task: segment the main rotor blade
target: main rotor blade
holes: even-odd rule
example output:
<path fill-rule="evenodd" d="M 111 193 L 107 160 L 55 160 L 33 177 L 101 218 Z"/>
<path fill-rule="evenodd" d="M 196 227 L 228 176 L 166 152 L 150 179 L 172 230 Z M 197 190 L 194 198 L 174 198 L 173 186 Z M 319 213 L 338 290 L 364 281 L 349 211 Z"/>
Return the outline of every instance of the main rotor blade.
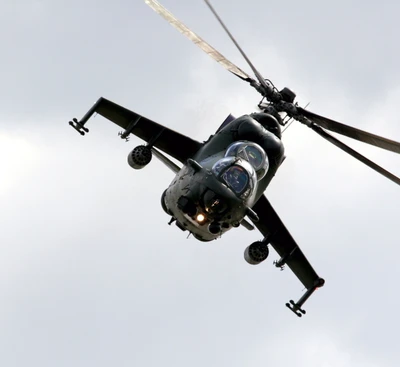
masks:
<path fill-rule="evenodd" d="M 399 185 L 400 185 L 400 178 L 391 173 L 359 153 L 337 139 L 325 131 L 324 129 L 317 125 L 312 125 L 309 127 L 321 136 L 341 149 L 352 156 L 387 178 L 392 181 Z"/>
<path fill-rule="evenodd" d="M 262 75 L 261 75 L 244 52 L 237 42 L 215 10 L 209 1 L 210 0 L 204 0 L 212 12 L 226 32 L 237 48 L 248 64 L 251 68 L 258 80 L 261 85 L 268 90 L 271 88 L 266 82 Z"/>
<path fill-rule="evenodd" d="M 175 28 L 181 33 L 188 38 L 195 44 L 199 47 L 207 54 L 229 71 L 243 80 L 250 82 L 254 81 L 251 77 L 234 64 L 228 60 L 221 54 L 215 49 L 196 34 L 187 27 L 180 21 L 170 12 L 161 5 L 158 1 L 154 0 L 145 0 L 145 3 L 148 5 L 156 12 L 160 15 Z"/>
<path fill-rule="evenodd" d="M 340 123 L 318 115 L 311 112 L 300 107 L 297 107 L 297 111 L 304 116 L 316 124 L 326 129 L 340 134 L 378 147 L 384 149 L 397 153 L 400 153 L 400 143 L 353 127 Z"/>

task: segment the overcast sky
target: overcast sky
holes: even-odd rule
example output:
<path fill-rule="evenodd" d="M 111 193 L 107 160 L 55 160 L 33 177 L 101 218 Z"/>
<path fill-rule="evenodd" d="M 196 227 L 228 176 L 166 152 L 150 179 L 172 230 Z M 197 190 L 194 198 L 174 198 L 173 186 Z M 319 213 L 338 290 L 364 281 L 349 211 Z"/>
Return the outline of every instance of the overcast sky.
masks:
<path fill-rule="evenodd" d="M 302 125 L 294 123 L 284 135 L 287 158 L 265 193 L 318 273 L 326 279 L 326 285 L 305 304 L 307 315 L 300 320 L 283 305 L 290 299 L 298 300 L 304 288 L 288 268 L 281 273 L 271 263 L 279 257 L 273 250 L 265 264 L 250 266 L 243 259 L 244 248 L 262 236 L 239 227 L 217 241 L 202 244 L 168 223 L 169 217 L 161 210 L 160 195 L 173 179 L 171 172 L 155 159 L 143 171 L 133 171 L 126 162 L 127 153 L 141 141 L 133 137 L 128 144 L 117 137 L 118 127 L 98 116 L 89 122 L 90 133 L 83 138 L 67 125 L 70 118 L 82 116 L 100 95 L 203 142 L 231 112 L 237 116 L 254 111 L 260 96 L 200 51 L 141 1 L 4 0 L 0 1 L 0 41 L 2 46 L 0 82 L 0 366 L 22 366 L 158 366 L 229 366 L 386 367 L 399 365 L 398 330 L 400 326 L 398 284 L 400 188 L 328 143 Z M 309 109 L 341 122 L 400 141 L 398 102 L 400 98 L 399 3 L 395 1 L 257 1 L 212 0 L 215 7 L 261 73 L 272 80 L 280 90 L 286 85 L 296 92 L 301 105 L 311 102 Z M 249 69 L 202 1 L 162 0 L 163 5 L 244 71 Z M 359 151 L 400 176 L 400 156 L 342 138 Z"/>

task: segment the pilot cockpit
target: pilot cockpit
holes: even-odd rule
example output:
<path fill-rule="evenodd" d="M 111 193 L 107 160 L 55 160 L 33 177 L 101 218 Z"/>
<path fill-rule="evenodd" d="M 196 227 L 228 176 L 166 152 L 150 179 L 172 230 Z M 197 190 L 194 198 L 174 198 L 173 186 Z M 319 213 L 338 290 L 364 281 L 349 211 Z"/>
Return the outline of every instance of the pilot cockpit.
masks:
<path fill-rule="evenodd" d="M 226 152 L 225 157 L 239 157 L 249 162 L 254 169 L 257 175 L 257 180 L 261 180 L 265 175 L 269 167 L 269 163 L 268 158 L 265 152 L 257 143 L 243 141 L 239 141 L 234 143 L 229 146 Z"/>

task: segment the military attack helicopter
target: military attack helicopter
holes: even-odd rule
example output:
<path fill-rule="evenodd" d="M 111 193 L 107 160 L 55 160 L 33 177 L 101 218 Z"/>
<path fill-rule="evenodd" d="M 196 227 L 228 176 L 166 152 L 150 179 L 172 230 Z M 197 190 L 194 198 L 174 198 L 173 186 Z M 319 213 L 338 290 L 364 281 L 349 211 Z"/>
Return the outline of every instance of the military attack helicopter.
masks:
<path fill-rule="evenodd" d="M 244 257 L 247 262 L 254 265 L 262 262 L 269 256 L 269 244 L 273 247 L 281 258 L 273 263 L 278 268 L 282 269 L 287 264 L 307 290 L 297 302 L 291 300 L 285 305 L 299 317 L 306 313 L 302 306 L 316 289 L 323 286 L 325 282 L 315 271 L 269 202 L 264 192 L 285 158 L 281 126 L 287 125 L 288 119 L 299 121 L 336 146 L 399 185 L 400 179 L 332 136 L 327 130 L 400 154 L 400 143 L 349 126 L 318 115 L 298 106 L 295 102 L 296 94 L 286 87 L 279 91 L 269 80 L 263 78 L 238 44 L 208 0 L 204 0 L 253 71 L 255 79 L 232 63 L 177 19 L 156 0 L 144 0 L 148 5 L 179 31 L 230 72 L 253 87 L 263 97 L 258 106 L 260 111 L 236 118 L 229 115 L 213 135 L 206 141 L 201 143 L 101 97 L 79 121 L 75 118 L 68 123 L 83 136 L 89 131 L 85 125 L 93 114 L 98 113 L 125 130 L 118 135 L 127 141 L 132 133 L 148 143 L 136 147 L 128 154 L 128 164 L 135 169 L 141 169 L 148 165 L 154 155 L 176 174 L 171 183 L 161 196 L 161 204 L 164 210 L 171 218 L 169 224 L 175 223 L 182 231 L 187 231 L 200 241 L 209 241 L 217 239 L 230 229 L 242 226 L 250 230 L 258 229 L 264 239 L 253 243 L 245 249 Z M 176 164 L 171 157 L 182 164 Z"/>

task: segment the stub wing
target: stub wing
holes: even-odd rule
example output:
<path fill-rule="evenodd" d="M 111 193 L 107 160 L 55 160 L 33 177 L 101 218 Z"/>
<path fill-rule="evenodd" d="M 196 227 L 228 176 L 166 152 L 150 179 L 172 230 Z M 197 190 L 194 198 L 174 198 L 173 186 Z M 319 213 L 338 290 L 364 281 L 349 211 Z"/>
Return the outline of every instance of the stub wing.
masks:
<path fill-rule="evenodd" d="M 181 162 L 184 163 L 198 151 L 202 145 L 201 143 L 151 120 L 121 106 L 113 102 L 101 97 L 85 115 L 79 122 L 75 119 L 69 123 L 83 135 L 89 130 L 84 126 L 91 116 L 96 112 L 125 130 L 121 135 L 123 138 L 127 138 L 130 134 L 134 134 L 148 143 L 151 147 L 155 147 Z"/>
<path fill-rule="evenodd" d="M 288 266 L 308 290 L 299 301 L 295 303 L 291 301 L 285 305 L 299 316 L 306 312 L 300 308 L 304 303 L 318 287 L 323 286 L 324 280 L 320 278 L 307 259 L 279 217 L 266 197 L 263 194 L 252 209 L 257 213 L 259 220 L 253 223 L 281 257 L 275 264 L 278 267 Z"/>

